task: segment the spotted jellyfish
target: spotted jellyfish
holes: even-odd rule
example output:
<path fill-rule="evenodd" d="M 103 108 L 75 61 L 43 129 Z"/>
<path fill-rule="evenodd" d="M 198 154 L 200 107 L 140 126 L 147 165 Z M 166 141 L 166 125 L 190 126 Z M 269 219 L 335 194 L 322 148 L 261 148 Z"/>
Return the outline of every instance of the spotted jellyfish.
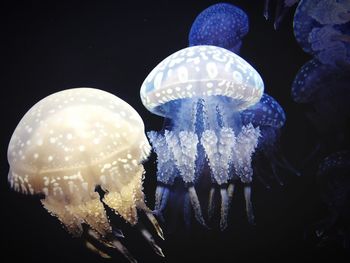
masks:
<path fill-rule="evenodd" d="M 282 128 L 284 127 L 286 120 L 286 115 L 281 105 L 271 96 L 265 93 L 264 93 L 260 101 L 256 104 L 241 113 L 242 119 L 242 123 L 246 125 L 247 124 L 252 123 L 254 127 L 259 127 L 261 135 L 259 139 L 257 149 L 254 158 L 255 164 L 253 169 L 257 171 L 256 175 L 267 188 L 271 187 L 264 180 L 263 166 L 267 163 L 270 168 L 274 176 L 281 186 L 284 182 L 279 178 L 277 168 L 280 168 L 286 170 L 295 175 L 300 175 L 300 173 L 292 166 L 283 153 L 280 147 L 280 140 Z M 234 185 L 232 187 L 234 190 Z"/>
<path fill-rule="evenodd" d="M 306 160 L 305 164 L 310 163 L 310 160 L 313 159 L 324 150 L 327 152 L 334 151 L 343 146 L 346 141 L 347 135 L 349 131 L 350 107 L 349 103 L 350 95 L 349 91 L 350 71 L 346 68 L 333 67 L 322 63 L 318 60 L 314 58 L 301 67 L 293 82 L 291 91 L 292 99 L 296 102 L 306 106 L 306 116 L 316 129 L 318 136 L 322 139 L 317 144 Z"/>
<path fill-rule="evenodd" d="M 293 26 L 295 38 L 304 51 L 316 57 L 321 63 L 333 66 L 345 66 L 349 67 L 350 61 L 350 8 L 350 2 L 347 0 L 335 1 L 337 0 L 325 0 L 321 1 L 317 0 L 302 0 L 298 5 L 295 13 Z"/>
<path fill-rule="evenodd" d="M 72 236 L 81 236 L 84 232 L 82 224 L 88 226 L 88 233 L 95 241 L 118 250 L 130 261 L 135 262 L 133 257 L 117 238 L 118 230 L 112 229 L 103 204 L 107 205 L 130 224 L 139 227 L 142 233 L 158 254 L 162 255 L 161 249 L 156 245 L 154 239 L 145 227 L 138 223 L 137 209 L 144 211 L 157 230 L 159 235 L 163 235 L 155 218 L 145 204 L 142 183 L 145 173 L 142 163 L 148 156 L 150 152 L 150 146 L 144 132 L 144 125 L 142 119 L 134 109 L 124 101 L 108 92 L 91 88 L 76 88 L 57 92 L 43 99 L 34 105 L 23 117 L 16 128 L 11 138 L 8 149 L 8 161 L 10 165 L 8 180 L 13 190 L 26 194 L 43 196 L 41 202 L 50 214 L 58 218 Z M 99 185 L 105 193 L 101 203 L 99 194 L 94 190 Z M 100 252 L 91 242 L 87 241 L 87 247 Z"/>
<path fill-rule="evenodd" d="M 185 48 L 169 56 L 156 66 L 146 78 L 142 85 L 140 93 L 143 104 L 150 112 L 166 118 L 169 123 L 161 132 L 152 131 L 148 133 L 153 148 L 157 155 L 157 182 L 155 210 L 161 213 L 165 207 L 169 194 L 169 190 L 176 178 L 180 178 L 185 184 L 190 202 L 193 208 L 195 217 L 202 225 L 206 225 L 202 212 L 195 186 L 202 177 L 205 164 L 209 166 L 212 183 L 220 186 L 221 200 L 221 213 L 220 226 L 223 230 L 227 225 L 227 218 L 229 205 L 227 187 L 234 166 L 240 179 L 249 189 L 252 178 L 251 156 L 255 149 L 260 132 L 258 128 L 254 128 L 252 124 L 243 125 L 240 118 L 240 112 L 257 103 L 261 98 L 264 88 L 262 79 L 253 67 L 236 54 L 220 47 L 203 45 Z M 185 222 L 189 220 L 188 213 L 185 213 Z"/>
<path fill-rule="evenodd" d="M 207 8 L 198 15 L 192 25 L 189 34 L 189 46 L 202 45 L 212 45 L 225 48 L 237 54 L 238 55 L 242 44 L 242 40 L 249 30 L 249 22 L 247 14 L 241 9 L 231 4 L 225 3 L 218 3 Z"/>

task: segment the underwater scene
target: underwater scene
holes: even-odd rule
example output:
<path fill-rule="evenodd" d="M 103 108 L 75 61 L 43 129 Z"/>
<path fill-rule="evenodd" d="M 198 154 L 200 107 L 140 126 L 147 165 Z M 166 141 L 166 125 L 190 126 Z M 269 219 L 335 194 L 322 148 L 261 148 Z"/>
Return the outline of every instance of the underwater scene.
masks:
<path fill-rule="evenodd" d="M 3 6 L 3 118 L 1 142 L 1 241 L 4 261 L 55 262 L 283 262 L 332 260 L 338 262 L 350 261 L 350 0 L 294 0 L 164 1 L 39 1 L 11 2 Z"/>

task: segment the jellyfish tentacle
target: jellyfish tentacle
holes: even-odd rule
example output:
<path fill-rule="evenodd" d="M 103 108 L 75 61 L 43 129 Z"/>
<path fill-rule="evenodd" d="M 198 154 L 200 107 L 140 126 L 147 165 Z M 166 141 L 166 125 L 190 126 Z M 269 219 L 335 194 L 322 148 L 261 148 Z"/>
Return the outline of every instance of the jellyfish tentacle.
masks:
<path fill-rule="evenodd" d="M 164 187 L 160 185 L 157 185 L 155 195 L 155 202 L 154 211 L 157 211 L 157 214 L 159 210 L 160 212 L 161 205 L 163 201 Z"/>
<path fill-rule="evenodd" d="M 227 192 L 229 205 L 230 207 L 233 199 L 233 197 L 235 190 L 235 184 L 234 182 L 230 182 L 228 185 L 227 190 Z"/>
<path fill-rule="evenodd" d="M 190 201 L 193 208 L 195 217 L 198 222 L 203 226 L 207 228 L 209 227 L 207 225 L 202 214 L 201 206 L 199 200 L 197 193 L 194 187 L 195 186 L 189 186 L 187 189 L 189 196 Z"/>
<path fill-rule="evenodd" d="M 137 207 L 143 211 L 152 225 L 156 231 L 157 235 L 163 240 L 164 240 L 164 236 L 163 231 L 153 213 L 147 206 L 144 202 L 145 201 L 139 201 Z"/>
<path fill-rule="evenodd" d="M 164 219 L 163 212 L 165 209 L 167 205 L 170 190 L 169 189 L 167 186 L 159 185 L 158 185 L 156 189 L 156 197 L 155 208 L 153 212 L 162 222 L 166 221 Z"/>
<path fill-rule="evenodd" d="M 276 179 L 280 186 L 283 186 L 284 185 L 283 181 L 278 174 L 277 168 L 275 163 L 273 160 L 271 163 L 270 161 L 271 170 L 272 168 L 272 173 L 275 179 Z"/>
<path fill-rule="evenodd" d="M 239 176 L 240 180 L 244 183 L 249 183 L 252 181 L 253 171 L 251 163 L 252 161 L 252 156 L 258 144 L 258 138 L 261 136 L 259 127 L 254 128 L 251 122 L 249 125 L 243 126 L 241 132 L 238 134 L 235 146 L 234 148 L 235 158 L 233 158 L 233 162 L 236 174 Z"/>
<path fill-rule="evenodd" d="M 200 203 L 195 189 L 193 185 L 192 185 L 195 179 L 195 162 L 197 155 L 197 149 L 198 139 L 197 135 L 193 132 L 189 131 L 181 131 L 177 134 L 171 131 L 165 131 L 165 137 L 170 149 L 172 150 L 175 161 L 176 166 L 180 173 L 182 178 L 185 183 L 191 185 L 187 187 L 187 188 L 192 206 L 195 213 L 195 217 L 199 223 L 206 227 L 206 223 L 202 214 Z"/>
<path fill-rule="evenodd" d="M 282 167 L 286 169 L 291 173 L 297 176 L 301 176 L 301 173 L 289 162 L 283 154 L 279 154 L 276 159 L 280 159 L 282 163 L 281 166 Z"/>
<path fill-rule="evenodd" d="M 256 177 L 262 184 L 266 189 L 271 189 L 271 187 L 262 176 L 258 175 Z"/>
<path fill-rule="evenodd" d="M 225 186 L 221 186 L 220 190 L 221 198 L 221 211 L 220 226 L 220 230 L 222 231 L 226 229 L 228 225 L 227 221 L 229 209 L 229 199 L 227 190 Z"/>
<path fill-rule="evenodd" d="M 216 193 L 215 189 L 215 185 L 212 185 L 209 192 L 208 207 L 208 220 L 211 221 L 213 217 L 215 209 L 215 191 Z"/>
<path fill-rule="evenodd" d="M 253 225 L 255 224 L 255 220 L 252 203 L 251 198 L 251 185 L 249 184 L 245 185 L 244 186 L 244 194 L 246 206 L 246 212 L 248 220 L 248 222 L 252 225 Z"/>
<path fill-rule="evenodd" d="M 186 228 L 189 229 L 191 224 L 191 202 L 188 191 L 187 191 L 184 196 L 184 205 L 183 209 L 184 215 L 184 220 Z"/>
<path fill-rule="evenodd" d="M 107 247 L 115 249 L 121 253 L 129 262 L 133 263 L 137 263 L 137 261 L 129 251 L 117 238 L 112 235 L 102 236 L 97 232 L 94 230 L 90 229 L 89 228 L 87 232 L 88 238 L 92 238 L 92 239 L 97 241 L 103 245 Z"/>
<path fill-rule="evenodd" d="M 137 226 L 139 230 L 142 235 L 150 245 L 153 249 L 156 254 L 162 257 L 166 257 L 165 256 L 163 253 L 161 248 L 157 244 L 152 235 L 140 221 L 139 223 L 138 221 Z"/>
<path fill-rule="evenodd" d="M 92 242 L 86 241 L 85 240 L 85 245 L 88 249 L 94 253 L 99 255 L 101 257 L 107 259 L 111 259 L 111 256 L 98 248 L 91 243 Z"/>
<path fill-rule="evenodd" d="M 124 234 L 123 234 L 122 230 L 114 228 L 113 228 L 112 232 L 115 237 L 121 238 L 125 238 Z"/>
<path fill-rule="evenodd" d="M 81 236 L 83 232 L 82 223 L 86 223 L 88 226 L 96 231 L 102 236 L 104 236 L 112 232 L 112 228 L 111 227 L 102 203 L 100 202 L 99 197 L 97 193 L 91 193 L 86 196 L 80 196 L 79 199 L 84 197 L 86 201 L 79 200 L 75 200 L 75 204 L 67 203 L 62 208 L 62 203 L 67 202 L 60 196 L 47 196 L 43 199 L 41 201 L 43 205 L 51 214 L 56 216 L 65 226 L 68 232 L 69 232 L 74 236 Z M 93 213 L 90 211 L 94 211 Z"/>
<path fill-rule="evenodd" d="M 165 240 L 163 231 L 158 222 L 154 216 L 151 212 L 146 212 L 146 215 L 152 224 L 156 231 L 158 236 L 163 240 Z"/>
<path fill-rule="evenodd" d="M 234 132 L 232 128 L 226 127 L 221 127 L 224 125 L 220 110 L 216 106 L 216 121 L 211 120 L 210 124 L 215 122 L 220 127 L 217 127 L 218 132 L 217 133 L 213 130 L 209 129 L 204 131 L 201 138 L 201 143 L 203 146 L 207 156 L 210 169 L 212 176 L 216 182 L 221 186 L 227 182 L 229 178 L 229 173 L 230 163 L 232 162 L 234 145 L 235 145 L 235 137 Z M 221 195 L 221 210 L 220 227 L 223 231 L 227 226 L 227 221 L 229 205 L 229 199 L 225 188 L 225 192 L 222 188 L 220 191 Z M 209 199 L 210 205 L 213 199 Z M 211 209 L 211 205 L 207 208 Z"/>
<path fill-rule="evenodd" d="M 269 18 L 269 6 L 270 0 L 265 0 L 264 5 L 264 7 L 263 14 L 266 20 L 270 19 Z"/>

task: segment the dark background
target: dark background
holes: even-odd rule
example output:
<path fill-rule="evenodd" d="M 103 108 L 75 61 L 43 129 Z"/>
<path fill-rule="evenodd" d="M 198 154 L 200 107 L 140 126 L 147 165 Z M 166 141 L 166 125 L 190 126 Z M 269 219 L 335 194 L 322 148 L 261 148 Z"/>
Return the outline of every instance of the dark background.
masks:
<path fill-rule="evenodd" d="M 144 120 L 147 131 L 161 128 L 162 119 L 148 112 L 143 106 L 139 97 L 139 89 L 145 77 L 160 61 L 172 53 L 187 46 L 187 38 L 190 27 L 195 18 L 202 10 L 219 1 L 187 1 L 34 1 L 13 2 L 1 7 L 2 24 L 3 78 L 1 88 L 2 100 L 1 151 L 1 180 L 0 184 L 1 220 L 0 234 L 1 242 L 1 258 L 9 257 L 11 261 L 60 262 L 104 262 L 100 257 L 85 249 L 82 240 L 72 238 L 66 233 L 57 220 L 49 215 L 41 206 L 37 197 L 28 197 L 11 191 L 7 182 L 8 165 L 6 155 L 8 142 L 17 124 L 28 109 L 38 101 L 50 94 L 64 89 L 84 86 L 98 88 L 111 92 L 126 101 L 136 109 Z M 246 222 L 241 189 L 235 197 L 230 218 L 230 226 L 223 234 L 214 229 L 209 231 L 201 229 L 195 222 L 191 231 L 179 230 L 167 235 L 165 242 L 159 242 L 166 256 L 165 260 L 155 256 L 136 230 L 124 225 L 123 230 L 127 236 L 125 243 L 140 262 L 181 262 L 194 261 L 211 262 L 215 261 L 228 262 L 278 261 L 291 262 L 298 260 L 341 259 L 348 262 L 350 254 L 338 244 L 332 242 L 320 248 L 312 232 L 312 226 L 327 214 L 315 182 L 314 170 L 310 169 L 299 178 L 282 171 L 280 175 L 286 184 L 282 187 L 272 181 L 272 190 L 267 190 L 258 183 L 254 184 L 253 196 L 257 225 L 253 227 Z M 261 75 L 265 83 L 265 91 L 277 99 L 286 110 L 287 122 L 282 135 L 282 147 L 289 160 L 299 168 L 316 141 L 315 132 L 303 114 L 303 108 L 290 99 L 290 86 L 298 70 L 310 57 L 302 51 L 294 39 L 292 29 L 293 7 L 279 30 L 275 32 L 271 21 L 265 21 L 263 15 L 263 1 L 229 1 L 247 11 L 250 21 L 250 31 L 243 43 L 241 56 L 254 66 Z M 152 208 L 155 185 L 155 159 L 153 155 L 145 165 L 147 171 L 145 185 L 145 191 L 148 202 Z M 124 262 L 122 255 L 114 254 L 115 261 Z"/>

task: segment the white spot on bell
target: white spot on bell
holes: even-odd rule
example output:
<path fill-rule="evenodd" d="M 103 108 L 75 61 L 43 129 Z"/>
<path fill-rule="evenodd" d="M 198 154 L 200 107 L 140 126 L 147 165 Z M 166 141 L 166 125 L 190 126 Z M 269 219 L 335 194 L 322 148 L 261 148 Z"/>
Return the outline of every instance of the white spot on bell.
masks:
<path fill-rule="evenodd" d="M 213 79 L 214 78 L 218 75 L 218 70 L 216 65 L 217 64 L 213 62 L 209 62 L 208 64 L 207 62 L 206 68 L 209 78 Z"/>

